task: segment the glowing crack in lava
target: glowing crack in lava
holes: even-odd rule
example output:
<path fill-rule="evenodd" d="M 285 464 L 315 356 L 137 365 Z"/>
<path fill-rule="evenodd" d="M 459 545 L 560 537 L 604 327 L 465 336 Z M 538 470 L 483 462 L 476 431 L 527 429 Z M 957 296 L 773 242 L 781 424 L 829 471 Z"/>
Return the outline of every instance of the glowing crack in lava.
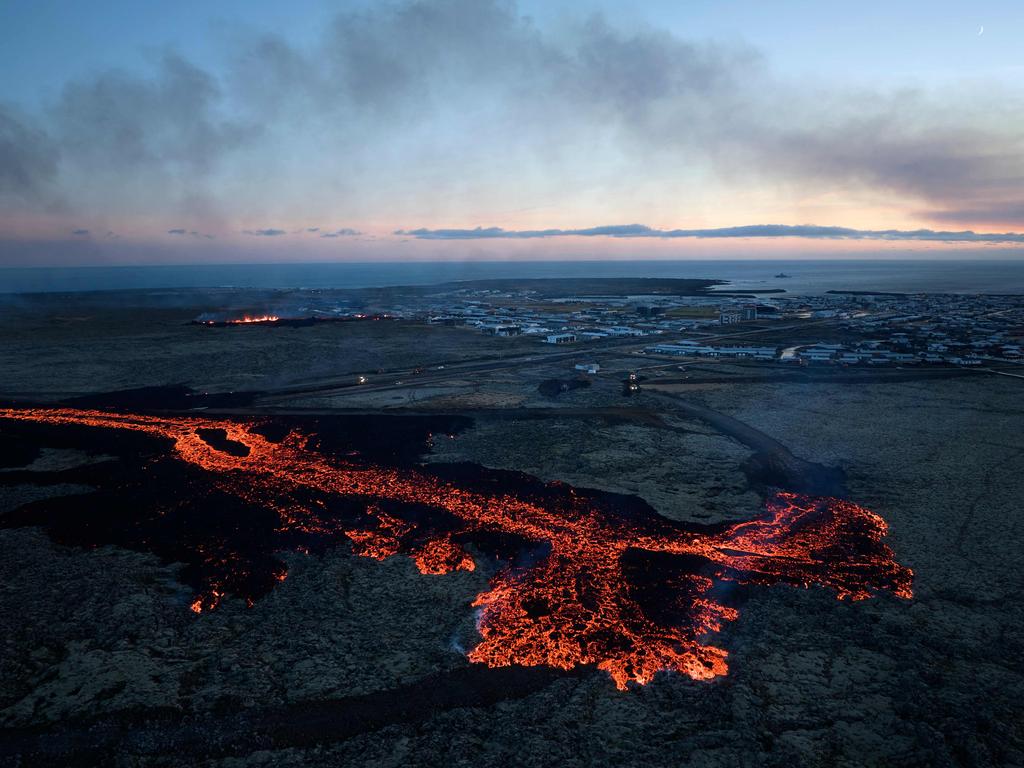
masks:
<path fill-rule="evenodd" d="M 845 500 L 778 493 L 767 501 L 765 514 L 748 522 L 698 529 L 650 513 L 626 514 L 601 497 L 558 484 L 543 486 L 548 492 L 510 493 L 487 484 L 461 483 L 424 468 L 386 467 L 333 456 L 317 447 L 316 436 L 293 430 L 276 442 L 259 432 L 261 421 L 123 414 L 91 410 L 55 409 L 0 409 L 0 418 L 54 425 L 72 425 L 138 432 L 170 440 L 172 457 L 204 472 L 218 490 L 272 511 L 279 534 L 298 533 L 349 541 L 355 554 L 380 559 L 399 554 L 409 555 L 424 575 L 475 569 L 474 553 L 489 538 L 511 537 L 532 547 L 533 559 L 506 557 L 485 591 L 476 596 L 480 642 L 468 652 L 469 660 L 491 666 L 544 665 L 565 669 L 594 664 L 608 673 L 620 689 L 649 682 L 658 670 L 674 670 L 702 680 L 727 673 L 727 652 L 707 640 L 738 612 L 724 603 L 723 585 L 731 583 L 830 587 L 840 599 L 865 599 L 881 589 L 909 599 L 913 572 L 895 562 L 891 549 L 881 541 L 888 527 L 878 515 Z M 214 608 L 230 589 L 230 576 L 244 565 L 233 556 L 209 552 L 212 574 L 191 606 L 198 613 Z M 348 517 L 330 512 L 341 501 L 356 505 L 359 512 Z M 269 574 L 282 581 L 287 573 L 282 563 Z"/>

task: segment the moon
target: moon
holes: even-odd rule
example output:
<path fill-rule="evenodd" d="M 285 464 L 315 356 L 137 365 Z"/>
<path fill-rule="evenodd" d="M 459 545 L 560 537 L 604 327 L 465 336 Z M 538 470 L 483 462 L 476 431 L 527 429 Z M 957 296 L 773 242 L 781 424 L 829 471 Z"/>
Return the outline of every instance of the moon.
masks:
<path fill-rule="evenodd" d="M 983 35 L 985 30 L 984 25 L 980 26 L 978 31 L 977 34 L 979 36 Z"/>

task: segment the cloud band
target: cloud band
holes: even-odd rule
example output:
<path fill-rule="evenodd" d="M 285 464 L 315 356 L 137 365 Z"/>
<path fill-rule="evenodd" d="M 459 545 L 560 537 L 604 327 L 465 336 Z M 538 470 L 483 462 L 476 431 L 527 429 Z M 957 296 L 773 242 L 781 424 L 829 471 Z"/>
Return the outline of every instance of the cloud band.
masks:
<path fill-rule="evenodd" d="M 868 230 L 834 226 L 765 224 L 718 228 L 694 229 L 658 229 L 638 224 L 610 225 L 578 229 L 507 230 L 499 227 L 478 227 L 470 229 L 428 229 L 396 230 L 394 234 L 426 240 L 532 239 L 541 238 L 568 237 L 657 238 L 666 239 L 684 238 L 703 239 L 756 238 L 787 238 L 861 240 L 952 242 L 961 243 L 1024 243 L 1024 232 L 986 233 L 970 231 L 939 231 L 928 229 L 906 230 Z"/>

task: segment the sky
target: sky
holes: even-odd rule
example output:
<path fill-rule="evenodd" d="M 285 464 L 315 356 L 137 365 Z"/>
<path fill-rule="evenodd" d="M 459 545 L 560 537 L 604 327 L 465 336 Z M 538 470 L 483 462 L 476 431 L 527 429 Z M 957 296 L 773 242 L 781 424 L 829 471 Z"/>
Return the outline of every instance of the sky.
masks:
<path fill-rule="evenodd" d="M 1020 0 L 832 3 L 774 0 L 641 2 L 460 0 L 205 2 L 2 0 L 0 12 L 0 266 L 438 259 L 681 258 L 819 256 L 1024 256 L 1024 21 Z"/>

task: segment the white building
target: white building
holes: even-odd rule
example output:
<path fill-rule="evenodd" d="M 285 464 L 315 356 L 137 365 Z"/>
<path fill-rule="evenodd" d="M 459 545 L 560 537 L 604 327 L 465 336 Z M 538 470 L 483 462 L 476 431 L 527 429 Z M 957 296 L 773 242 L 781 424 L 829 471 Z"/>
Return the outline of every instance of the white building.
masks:
<path fill-rule="evenodd" d="M 809 362 L 828 362 L 834 359 L 839 351 L 839 347 L 832 345 L 821 345 L 802 348 L 796 353 L 800 359 Z"/>
<path fill-rule="evenodd" d="M 610 336 L 627 337 L 640 337 L 646 335 L 642 329 L 620 326 L 614 326 L 612 327 L 600 328 L 599 330 Z"/>
<path fill-rule="evenodd" d="M 564 333 L 548 334 L 544 341 L 551 344 L 563 344 L 574 343 L 577 341 L 577 337 L 575 333 L 562 332 Z"/>

